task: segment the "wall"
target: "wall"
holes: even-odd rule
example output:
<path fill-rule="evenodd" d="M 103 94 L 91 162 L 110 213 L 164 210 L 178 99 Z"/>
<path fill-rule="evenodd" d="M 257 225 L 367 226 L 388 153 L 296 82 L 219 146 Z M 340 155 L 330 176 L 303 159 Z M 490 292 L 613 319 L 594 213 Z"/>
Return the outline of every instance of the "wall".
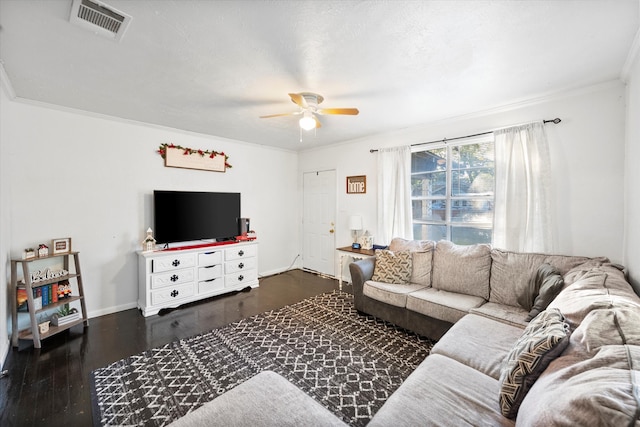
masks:
<path fill-rule="evenodd" d="M 556 253 L 591 256 L 607 256 L 617 262 L 622 262 L 624 161 L 624 123 L 625 117 L 624 86 L 619 81 L 615 81 L 495 110 L 453 119 L 382 135 L 378 135 L 336 146 L 307 150 L 299 155 L 300 173 L 321 169 L 337 169 L 338 197 L 337 245 L 348 244 L 350 236 L 346 224 L 348 214 L 362 214 L 365 227 L 376 232 L 376 154 L 370 154 L 369 149 L 402 145 L 455 137 L 537 120 L 559 117 L 563 120 L 559 125 L 547 124 L 553 175 L 553 213 L 555 217 Z M 367 174 L 368 190 L 366 195 L 346 195 L 343 185 L 347 175 Z"/>
<path fill-rule="evenodd" d="M 265 275 L 285 270 L 299 252 L 295 224 L 299 217 L 298 204 L 293 196 L 297 190 L 297 153 L 250 144 L 113 119 L 9 100 L 2 98 L 2 183 L 10 183 L 10 194 L 6 195 L 7 185 L 2 185 L 2 205 L 10 207 L 1 211 L 4 237 L 5 227 L 11 238 L 10 244 L 1 247 L 10 248 L 12 257 L 20 257 L 23 248 L 49 242 L 52 238 L 71 237 L 73 249 L 80 251 L 87 306 L 90 317 L 135 307 L 137 299 L 137 254 L 146 229 L 152 224 L 152 193 L 153 189 L 242 192 L 242 215 L 251 218 L 251 226 L 257 232 L 260 244 L 259 275 Z M 164 167 L 162 158 L 155 152 L 161 143 L 173 143 L 192 148 L 213 149 L 226 152 L 233 167 L 222 173 Z M 0 306 L 0 322 L 5 322 L 9 315 L 3 302 Z M 0 272 L 6 269 L 5 261 Z"/>
<path fill-rule="evenodd" d="M 625 179 L 626 187 L 625 195 L 626 199 L 625 214 L 625 247 L 624 264 L 629 268 L 630 280 L 636 291 L 640 295 L 640 184 L 640 169 L 637 164 L 640 157 L 640 111 L 640 54 L 638 49 L 635 53 L 635 59 L 627 80 L 627 97 L 626 132 Z"/>
<path fill-rule="evenodd" d="M 9 91 L 4 85 L 4 80 L 0 78 L 0 97 L 0 277 L 4 284 L 9 285 L 10 273 L 8 266 L 10 265 L 10 247 L 11 243 L 9 207 L 11 202 L 9 196 L 9 176 L 1 171 L 5 171 L 9 168 L 4 141 L 7 124 L 6 112 L 9 99 L 5 93 Z M 9 314 L 7 297 L 10 292 L 0 292 L 0 331 L 7 331 L 8 325 L 7 325 Z M 2 367 L 9 349 L 9 337 L 0 332 L 0 371 Z M 9 289 L 6 285 L 3 289 Z"/>

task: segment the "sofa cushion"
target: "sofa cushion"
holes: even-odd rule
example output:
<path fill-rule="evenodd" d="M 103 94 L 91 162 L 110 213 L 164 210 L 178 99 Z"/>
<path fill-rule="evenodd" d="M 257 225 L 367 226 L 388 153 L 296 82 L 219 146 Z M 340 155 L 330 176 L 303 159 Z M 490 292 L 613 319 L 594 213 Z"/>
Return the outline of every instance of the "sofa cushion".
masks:
<path fill-rule="evenodd" d="M 398 251 L 396 252 L 388 250 L 375 250 L 376 260 L 372 281 L 397 284 L 408 284 L 411 277 L 412 265 L 412 254 L 408 251 Z"/>
<path fill-rule="evenodd" d="M 495 303 L 493 302 L 488 302 L 476 308 L 471 309 L 470 313 L 481 316 L 524 329 L 527 325 L 526 317 L 528 316 L 528 311 L 519 306 L 513 306 Z"/>
<path fill-rule="evenodd" d="M 638 416 L 640 405 L 638 398 L 640 355 L 640 347 L 631 345 L 608 345 L 601 348 L 593 357 L 577 362 L 574 357 L 562 357 L 556 360 L 535 383 L 522 403 L 518 416 L 518 425 L 523 427 L 560 425 L 573 426 L 597 425 L 602 426 L 627 426 L 638 425 Z"/>
<path fill-rule="evenodd" d="M 550 363 L 554 359 L 568 346 L 569 328 L 559 310 L 551 309 L 543 312 L 531 321 L 509 353 L 506 359 L 500 375 L 501 387 L 499 397 L 502 414 L 509 418 L 515 418 L 522 401 L 533 384 Z"/>
<path fill-rule="evenodd" d="M 569 346 L 563 354 L 582 358 L 589 357 L 596 352 L 602 347 L 608 345 L 621 345 L 625 344 L 636 345 L 640 345 L 640 310 L 628 308 L 613 308 L 609 309 L 599 309 L 591 311 L 574 331 L 571 336 Z"/>
<path fill-rule="evenodd" d="M 391 284 L 369 280 L 364 283 L 363 288 L 363 294 L 375 300 L 399 307 L 406 307 L 407 297 L 410 293 L 426 288 L 424 286 L 415 284 L 404 285 L 398 284 Z"/>
<path fill-rule="evenodd" d="M 453 325 L 449 330 L 432 348 L 431 354 L 440 354 L 458 361 L 498 380 L 503 362 L 513 345 L 523 333 L 522 328 L 495 321 L 479 315 L 469 314 Z"/>
<path fill-rule="evenodd" d="M 426 240 L 409 240 L 397 238 L 393 238 L 389 246 L 389 250 L 394 251 L 410 251 L 412 254 L 412 270 L 410 282 L 426 286 L 431 286 L 432 259 L 435 242 Z"/>
<path fill-rule="evenodd" d="M 432 286 L 437 289 L 461 294 L 477 296 L 489 300 L 489 283 L 491 263 L 490 246 L 485 244 L 480 244 L 467 246 L 457 245 L 448 241 L 439 241 L 436 245 L 433 260 Z"/>
<path fill-rule="evenodd" d="M 472 308 L 477 307 L 483 304 L 486 301 L 480 297 L 445 291 L 432 288 L 425 288 L 412 292 L 407 296 L 406 307 L 410 310 L 438 319 L 452 323 L 456 322 L 469 313 Z"/>
<path fill-rule="evenodd" d="M 599 309 L 615 308 L 625 308 L 640 309 L 640 299 L 635 293 L 620 270 L 612 266 L 604 266 L 593 269 L 584 274 L 572 284 L 565 287 L 555 299 L 549 304 L 549 308 L 557 308 L 562 312 L 572 329 L 576 328 L 591 311 Z"/>
<path fill-rule="evenodd" d="M 335 426 L 347 426 L 341 420 L 319 403 L 280 375 L 271 371 L 264 371 L 170 424 L 171 427 L 191 427 L 212 425 L 225 426 L 308 426 L 312 425 Z"/>
<path fill-rule="evenodd" d="M 496 397 L 499 390 L 499 384 L 497 380 L 450 358 L 437 354 L 431 354 L 418 367 L 390 397 L 369 423 L 367 427 L 411 426 L 514 426 L 514 422 L 501 415 Z"/>

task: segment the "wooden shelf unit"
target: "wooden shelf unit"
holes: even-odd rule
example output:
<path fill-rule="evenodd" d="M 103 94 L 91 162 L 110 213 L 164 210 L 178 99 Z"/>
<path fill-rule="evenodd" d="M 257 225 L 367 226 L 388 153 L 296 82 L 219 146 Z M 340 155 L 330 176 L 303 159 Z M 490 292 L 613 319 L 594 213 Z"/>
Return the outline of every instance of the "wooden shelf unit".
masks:
<path fill-rule="evenodd" d="M 89 324 L 85 305 L 83 285 L 79 259 L 79 252 L 68 252 L 64 253 L 27 259 L 17 259 L 11 260 L 11 279 L 12 335 L 11 340 L 14 347 L 18 346 L 19 339 L 32 340 L 35 348 L 41 348 L 41 340 L 66 330 L 83 322 L 85 327 Z M 52 303 L 36 310 L 34 302 L 33 289 L 75 278 L 78 294 Z M 76 320 L 60 326 L 50 324 L 48 332 L 40 333 L 37 314 L 74 302 L 79 300 L 81 308 L 80 318 Z M 53 258 L 63 258 L 63 270 L 69 271 L 71 257 L 73 257 L 74 272 L 59 277 L 33 282 L 31 278 L 30 263 Z M 27 298 L 28 313 L 30 318 L 30 328 L 19 330 L 17 304 L 17 289 L 25 289 Z M 19 283 L 18 274 L 18 267 L 19 263 L 22 268 L 23 281 Z"/>

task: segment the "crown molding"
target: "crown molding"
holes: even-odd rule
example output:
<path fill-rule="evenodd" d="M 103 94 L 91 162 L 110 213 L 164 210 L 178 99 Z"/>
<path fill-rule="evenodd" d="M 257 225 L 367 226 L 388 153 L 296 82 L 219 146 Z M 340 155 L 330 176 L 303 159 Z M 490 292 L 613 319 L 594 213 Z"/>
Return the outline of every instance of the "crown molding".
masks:
<path fill-rule="evenodd" d="M 635 37 L 626 59 L 625 63 L 623 67 L 620 75 L 620 79 L 626 84 L 630 76 L 631 70 L 636 60 L 640 59 L 640 28 Z"/>
<path fill-rule="evenodd" d="M 620 79 L 626 84 L 628 81 L 633 66 L 636 60 L 640 59 L 640 28 L 638 28 L 636 34 L 629 51 L 627 57 L 620 74 Z M 640 0 L 638 0 L 639 8 L 639 21 L 640 19 Z"/>

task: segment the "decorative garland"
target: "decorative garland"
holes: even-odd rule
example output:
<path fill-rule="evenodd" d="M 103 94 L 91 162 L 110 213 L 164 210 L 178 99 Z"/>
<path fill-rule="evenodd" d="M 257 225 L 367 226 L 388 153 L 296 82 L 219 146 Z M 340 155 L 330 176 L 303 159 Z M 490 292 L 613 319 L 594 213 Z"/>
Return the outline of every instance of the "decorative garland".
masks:
<path fill-rule="evenodd" d="M 232 168 L 232 165 L 227 162 L 229 156 L 222 152 L 203 150 L 198 149 L 198 150 L 173 144 L 174 143 L 169 144 L 165 143 L 160 145 L 157 151 L 163 159 L 166 157 L 166 152 L 167 148 L 173 148 L 183 150 L 183 155 L 199 154 L 203 158 L 206 154 L 209 158 L 213 158 L 219 155 L 224 156 L 225 160 L 225 168 Z"/>

